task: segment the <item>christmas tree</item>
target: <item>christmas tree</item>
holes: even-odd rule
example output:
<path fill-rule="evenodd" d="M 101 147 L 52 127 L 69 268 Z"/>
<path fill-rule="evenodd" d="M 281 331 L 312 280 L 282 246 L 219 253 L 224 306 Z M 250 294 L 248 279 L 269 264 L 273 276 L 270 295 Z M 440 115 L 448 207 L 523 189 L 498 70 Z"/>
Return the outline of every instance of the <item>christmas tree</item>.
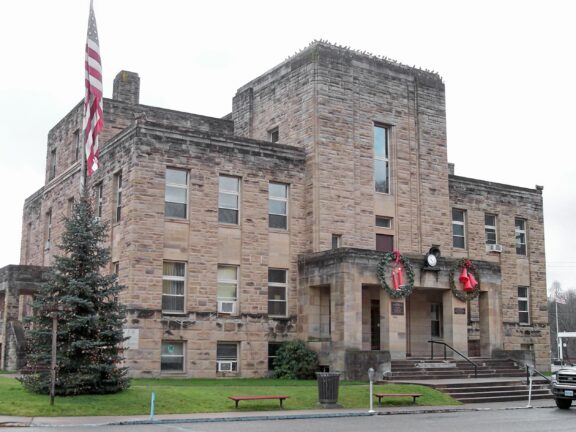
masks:
<path fill-rule="evenodd" d="M 119 293 L 124 287 L 118 284 L 116 274 L 104 275 L 103 271 L 110 262 L 109 250 L 101 246 L 106 239 L 107 225 L 100 222 L 95 216 L 89 199 L 85 195 L 73 207 L 72 214 L 65 221 L 65 230 L 59 247 L 63 254 L 55 257 L 49 278 L 36 295 L 33 304 L 34 312 L 27 340 L 27 367 L 21 381 L 26 388 L 34 392 L 48 394 L 50 386 L 50 374 L 53 313 L 57 314 L 58 320 L 57 343 L 57 375 L 55 389 L 55 395 L 102 394 L 118 392 L 128 387 L 127 368 L 121 366 L 124 340 L 122 328 L 125 318 L 125 308 L 119 303 Z"/>

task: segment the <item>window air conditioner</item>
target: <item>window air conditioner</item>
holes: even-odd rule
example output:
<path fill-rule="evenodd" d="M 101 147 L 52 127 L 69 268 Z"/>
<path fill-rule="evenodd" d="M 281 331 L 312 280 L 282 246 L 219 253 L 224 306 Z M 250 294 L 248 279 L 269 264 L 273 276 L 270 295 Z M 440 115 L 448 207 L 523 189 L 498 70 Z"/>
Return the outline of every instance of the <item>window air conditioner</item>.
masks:
<path fill-rule="evenodd" d="M 221 313 L 235 313 L 235 309 L 236 303 L 235 301 L 218 301 L 218 312 Z"/>
<path fill-rule="evenodd" d="M 219 361 L 217 362 L 218 368 L 218 372 L 232 372 L 235 370 L 235 366 L 236 362 L 234 361 Z"/>
<path fill-rule="evenodd" d="M 502 253 L 503 251 L 503 246 L 499 244 L 488 244 L 490 245 L 486 245 L 487 252 L 491 252 Z"/>

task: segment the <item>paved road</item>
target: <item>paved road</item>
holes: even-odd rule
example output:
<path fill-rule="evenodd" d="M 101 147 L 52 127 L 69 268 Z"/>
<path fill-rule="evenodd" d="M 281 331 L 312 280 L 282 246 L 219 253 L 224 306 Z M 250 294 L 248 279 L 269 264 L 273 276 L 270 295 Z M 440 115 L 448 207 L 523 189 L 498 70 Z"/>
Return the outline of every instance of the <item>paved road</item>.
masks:
<path fill-rule="evenodd" d="M 422 414 L 386 415 L 367 417 L 259 421 L 227 422 L 183 424 L 168 424 L 125 426 L 80 426 L 40 428 L 0 428 L 0 431 L 13 432 L 17 430 L 28 432 L 68 431 L 81 432 L 103 431 L 108 432 L 290 432 L 294 431 L 367 432 L 381 431 L 408 432 L 521 432 L 576 431 L 576 408 L 566 411 L 547 408 L 534 408 L 532 409 L 499 410 Z"/>

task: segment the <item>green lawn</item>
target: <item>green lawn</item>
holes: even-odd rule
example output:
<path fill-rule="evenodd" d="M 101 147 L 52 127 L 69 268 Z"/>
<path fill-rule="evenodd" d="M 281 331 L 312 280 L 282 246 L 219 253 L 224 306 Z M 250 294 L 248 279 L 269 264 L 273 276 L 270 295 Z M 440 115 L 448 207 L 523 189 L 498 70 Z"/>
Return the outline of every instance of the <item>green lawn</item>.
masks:
<path fill-rule="evenodd" d="M 113 395 L 57 397 L 53 408 L 49 407 L 49 397 L 29 393 L 13 378 L 0 378 L 0 415 L 29 416 L 81 416 L 104 415 L 126 415 L 149 414 L 150 396 L 153 390 L 156 396 L 155 414 L 193 413 L 235 411 L 234 402 L 226 398 L 232 395 L 249 395 L 270 394 L 291 396 L 284 404 L 286 410 L 317 409 L 317 390 L 316 381 L 297 381 L 262 379 L 134 379 L 129 389 L 121 393 Z M 415 392 L 424 394 L 418 400 L 418 405 L 455 405 L 460 404 L 448 396 L 425 386 L 387 384 L 375 386 L 375 392 Z M 340 382 L 339 403 L 345 408 L 368 408 L 369 384 L 355 382 Z M 240 402 L 238 412 L 272 410 L 279 410 L 278 400 Z M 383 406 L 400 405 L 410 405 L 413 398 L 385 398 Z"/>

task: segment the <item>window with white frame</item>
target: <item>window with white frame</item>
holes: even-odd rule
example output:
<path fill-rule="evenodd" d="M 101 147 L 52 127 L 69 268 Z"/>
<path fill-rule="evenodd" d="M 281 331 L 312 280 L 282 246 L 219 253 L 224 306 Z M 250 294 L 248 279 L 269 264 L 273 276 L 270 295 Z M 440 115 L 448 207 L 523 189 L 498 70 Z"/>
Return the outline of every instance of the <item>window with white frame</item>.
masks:
<path fill-rule="evenodd" d="M 217 372 L 238 372 L 238 343 L 222 342 L 217 342 Z"/>
<path fill-rule="evenodd" d="M 389 128 L 383 126 L 375 125 L 374 128 L 374 141 L 373 145 L 374 149 L 374 173 L 375 191 L 382 193 L 390 193 L 389 144 Z"/>
<path fill-rule="evenodd" d="M 174 218 L 187 219 L 188 186 L 188 171 L 180 169 L 168 168 L 167 167 L 165 177 L 165 216 Z"/>
<path fill-rule="evenodd" d="M 497 244 L 497 231 L 496 224 L 497 220 L 496 215 L 490 214 L 485 214 L 485 243 L 488 245 L 493 244 Z"/>
<path fill-rule="evenodd" d="M 388 217 L 380 216 L 375 216 L 375 226 L 381 228 L 385 228 L 389 229 L 392 228 L 392 218 Z"/>
<path fill-rule="evenodd" d="M 100 182 L 95 187 L 96 198 L 95 203 L 96 204 L 95 213 L 98 218 L 102 218 L 103 198 L 103 184 L 104 183 Z"/>
<path fill-rule="evenodd" d="M 218 221 L 221 223 L 238 225 L 239 221 L 240 186 L 240 179 L 236 177 L 224 176 L 219 176 L 219 204 Z"/>
<path fill-rule="evenodd" d="M 520 286 L 518 289 L 518 302 L 519 324 L 530 324 L 529 303 L 529 287 L 524 286 Z"/>
<path fill-rule="evenodd" d="M 185 305 L 186 265 L 182 262 L 175 262 L 165 261 L 163 264 L 163 284 L 162 307 L 162 313 L 181 313 L 185 312 Z"/>
<path fill-rule="evenodd" d="M 180 341 L 162 341 L 161 346 L 161 372 L 184 372 L 185 357 L 184 342 Z"/>
<path fill-rule="evenodd" d="M 279 183 L 269 183 L 269 228 L 281 229 L 285 230 L 287 229 L 288 213 L 288 185 Z"/>
<path fill-rule="evenodd" d="M 121 221 L 122 199 L 122 190 L 123 186 L 122 173 L 118 172 L 114 177 L 115 206 L 115 210 L 114 221 L 119 222 Z"/>
<path fill-rule="evenodd" d="M 458 209 L 452 209 L 452 216 L 453 238 L 453 247 L 458 248 L 466 248 L 465 233 L 466 229 L 465 224 L 465 211 Z"/>
<path fill-rule="evenodd" d="M 52 218 L 52 211 L 51 209 L 46 213 L 45 220 L 45 242 L 44 249 L 50 249 L 51 243 Z"/>
<path fill-rule="evenodd" d="M 237 307 L 238 277 L 238 266 L 228 265 L 218 265 L 218 285 L 217 292 L 218 312 L 223 313 L 237 313 Z"/>
<path fill-rule="evenodd" d="M 287 312 L 287 270 L 283 269 L 268 269 L 268 314 L 272 316 L 286 316 Z"/>
<path fill-rule="evenodd" d="M 526 219 L 515 218 L 515 231 L 516 247 L 516 251 L 517 255 L 527 255 L 526 238 Z"/>

